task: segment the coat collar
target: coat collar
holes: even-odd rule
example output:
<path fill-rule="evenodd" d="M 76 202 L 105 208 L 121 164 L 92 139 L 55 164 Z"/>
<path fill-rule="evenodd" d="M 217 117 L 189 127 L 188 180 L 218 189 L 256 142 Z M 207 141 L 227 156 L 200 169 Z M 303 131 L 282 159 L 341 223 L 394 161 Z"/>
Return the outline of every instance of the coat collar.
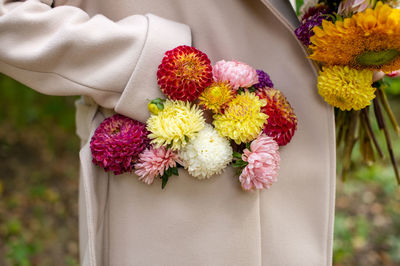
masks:
<path fill-rule="evenodd" d="M 299 26 L 299 21 L 295 13 L 294 9 L 293 9 L 289 0 L 261 0 L 277 17 L 282 23 L 292 31 Z"/>
<path fill-rule="evenodd" d="M 308 57 L 308 51 L 298 39 L 294 32 L 294 30 L 298 27 L 300 23 L 295 12 L 290 3 L 289 0 L 260 0 L 264 5 L 271 10 L 271 11 L 282 23 L 290 32 L 292 36 L 298 44 L 302 49 L 305 56 Z M 318 76 L 319 68 L 317 64 L 313 60 L 308 60 L 312 67 L 316 76 Z"/>

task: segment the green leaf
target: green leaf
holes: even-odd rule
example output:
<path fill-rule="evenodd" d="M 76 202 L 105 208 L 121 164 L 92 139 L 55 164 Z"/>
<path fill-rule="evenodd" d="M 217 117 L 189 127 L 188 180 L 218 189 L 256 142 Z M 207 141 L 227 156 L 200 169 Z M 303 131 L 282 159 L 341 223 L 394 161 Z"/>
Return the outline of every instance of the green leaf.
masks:
<path fill-rule="evenodd" d="M 163 110 L 164 108 L 164 104 L 160 103 L 156 103 L 156 105 L 159 110 Z"/>
<path fill-rule="evenodd" d="M 387 92 L 388 94 L 395 95 L 400 95 L 400 77 L 396 78 L 391 78 L 387 76 L 385 78 L 384 76 L 385 85 L 386 83 L 385 92 Z"/>
<path fill-rule="evenodd" d="M 249 87 L 248 90 L 249 92 L 253 93 L 257 90 L 253 87 Z"/>
<path fill-rule="evenodd" d="M 176 167 L 172 168 L 169 169 L 171 169 L 171 173 L 174 175 L 178 176 L 179 175 L 178 168 Z"/>
<path fill-rule="evenodd" d="M 153 100 L 150 102 L 156 104 L 162 103 L 161 104 L 165 102 L 165 99 L 157 98 Z"/>
<path fill-rule="evenodd" d="M 339 21 L 343 22 L 344 20 L 343 16 L 342 16 L 338 14 L 333 15 L 327 14 L 323 15 L 325 16 L 325 19 L 327 19 L 331 18 L 333 23 L 337 22 L 335 21 Z"/>
<path fill-rule="evenodd" d="M 246 143 L 246 147 L 250 152 L 251 150 L 251 143 Z"/>
<path fill-rule="evenodd" d="M 231 165 L 235 168 L 240 168 L 241 166 L 241 165 L 237 163 L 234 163 Z"/>
<path fill-rule="evenodd" d="M 164 189 L 169 179 L 170 175 L 164 174 L 162 177 L 162 189 Z"/>
<path fill-rule="evenodd" d="M 302 0 L 296 0 L 296 11 L 297 15 L 300 15 L 300 9 L 303 4 L 304 1 Z"/>
<path fill-rule="evenodd" d="M 163 176 L 160 176 L 160 177 L 162 180 L 162 189 L 164 189 L 169 179 L 172 175 L 174 175 L 178 176 L 179 175 L 178 168 L 176 167 L 172 167 L 174 168 L 169 168 L 165 171 Z"/>
<path fill-rule="evenodd" d="M 235 152 L 234 150 L 233 155 L 233 157 L 236 158 L 241 159 L 242 157 L 242 156 L 239 152 Z"/>
<path fill-rule="evenodd" d="M 247 166 L 248 164 L 248 163 L 240 159 L 241 160 L 238 160 L 232 164 L 234 166 L 232 167 L 239 168 L 243 168 Z"/>

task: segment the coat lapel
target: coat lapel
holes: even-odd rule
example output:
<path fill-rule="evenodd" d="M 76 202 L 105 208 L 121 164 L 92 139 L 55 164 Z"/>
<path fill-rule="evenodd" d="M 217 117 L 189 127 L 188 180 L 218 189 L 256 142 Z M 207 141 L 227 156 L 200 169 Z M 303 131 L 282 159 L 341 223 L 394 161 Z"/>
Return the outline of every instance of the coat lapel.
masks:
<path fill-rule="evenodd" d="M 309 55 L 307 50 L 297 38 L 294 31 L 300 23 L 294 10 L 289 0 L 260 0 L 264 5 L 271 10 L 271 11 L 282 23 L 290 32 L 299 45 L 302 49 L 306 57 Z M 319 68 L 315 62 L 311 60 L 308 60 L 312 67 L 316 76 L 318 76 Z"/>
<path fill-rule="evenodd" d="M 299 21 L 295 13 L 294 9 L 293 9 L 289 0 L 261 0 L 277 17 L 283 24 L 291 30 L 293 30 L 299 25 Z"/>

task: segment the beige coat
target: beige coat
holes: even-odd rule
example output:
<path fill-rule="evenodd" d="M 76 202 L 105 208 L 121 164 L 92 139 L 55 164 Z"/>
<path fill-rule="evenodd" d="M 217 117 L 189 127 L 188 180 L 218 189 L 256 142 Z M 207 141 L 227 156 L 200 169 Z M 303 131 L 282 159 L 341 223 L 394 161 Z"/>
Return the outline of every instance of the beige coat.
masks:
<path fill-rule="evenodd" d="M 80 191 L 80 235 L 81 265 L 123 265 L 283 265 L 331 265 L 335 177 L 334 121 L 332 109 L 321 100 L 316 91 L 316 72 L 293 33 L 297 20 L 288 2 L 279 0 L 55 0 L 55 8 L 51 8 L 52 0 L 0 1 L 0 71 L 41 92 L 54 95 L 85 95 L 84 100 L 77 101 L 77 131 L 82 141 Z M 242 191 L 230 167 L 221 175 L 205 181 L 197 181 L 181 169 L 179 177 L 172 177 L 165 190 L 161 192 L 159 179 L 151 187 L 139 182 L 133 174 L 113 176 L 92 165 L 88 141 L 94 130 L 103 119 L 115 111 L 142 121 L 147 119 L 146 100 L 161 96 L 156 80 L 156 69 L 165 51 L 181 44 L 192 45 L 207 53 L 213 62 L 222 59 L 237 59 L 269 73 L 278 89 L 284 92 L 294 107 L 299 120 L 298 130 L 291 143 L 281 149 L 281 168 L 279 180 L 269 191 L 250 193 Z"/>

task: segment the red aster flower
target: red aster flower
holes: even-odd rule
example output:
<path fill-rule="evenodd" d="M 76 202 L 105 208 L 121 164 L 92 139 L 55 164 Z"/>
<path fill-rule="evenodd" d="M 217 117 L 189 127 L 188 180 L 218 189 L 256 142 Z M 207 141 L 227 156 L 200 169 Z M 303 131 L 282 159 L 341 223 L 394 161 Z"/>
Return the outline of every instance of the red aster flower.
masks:
<path fill-rule="evenodd" d="M 157 77 L 159 85 L 164 94 L 168 96 L 172 100 L 179 100 L 192 102 L 198 98 L 205 88 L 211 84 L 213 80 L 211 63 L 206 54 L 193 47 L 187 46 L 179 46 L 176 48 L 166 52 L 162 61 L 158 68 Z"/>
<path fill-rule="evenodd" d="M 129 172 L 133 170 L 133 165 L 138 159 L 141 152 L 149 145 L 150 141 L 147 136 L 149 133 L 146 129 L 146 125 L 140 122 L 118 114 L 115 115 L 104 120 L 95 131 L 90 143 L 90 146 L 93 158 L 93 163 L 103 168 L 106 172 L 113 171 L 115 175 L 121 174 L 125 172 Z"/>
<path fill-rule="evenodd" d="M 281 146 L 283 146 L 289 143 L 295 132 L 297 128 L 297 119 L 295 114 L 291 106 L 283 94 L 279 90 L 267 87 L 257 92 L 257 96 L 261 99 L 265 99 L 267 102 L 266 106 L 262 107 L 261 111 L 269 116 L 267 122 L 264 126 L 264 133 L 269 136 L 274 138 L 277 143 Z"/>

